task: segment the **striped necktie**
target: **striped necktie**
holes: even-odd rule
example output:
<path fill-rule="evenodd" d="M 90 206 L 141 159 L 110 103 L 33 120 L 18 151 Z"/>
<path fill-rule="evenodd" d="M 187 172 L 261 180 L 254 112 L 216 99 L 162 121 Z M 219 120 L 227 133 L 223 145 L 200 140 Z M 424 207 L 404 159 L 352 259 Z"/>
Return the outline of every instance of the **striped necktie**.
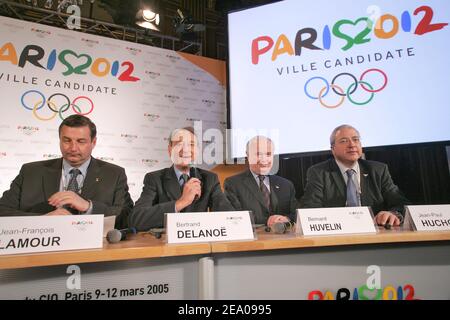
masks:
<path fill-rule="evenodd" d="M 262 175 L 258 175 L 259 180 L 260 184 L 260 190 L 263 196 L 264 202 L 266 206 L 269 211 L 271 210 L 270 207 L 271 203 L 270 202 L 270 192 L 267 187 L 264 183 L 266 176 Z"/>

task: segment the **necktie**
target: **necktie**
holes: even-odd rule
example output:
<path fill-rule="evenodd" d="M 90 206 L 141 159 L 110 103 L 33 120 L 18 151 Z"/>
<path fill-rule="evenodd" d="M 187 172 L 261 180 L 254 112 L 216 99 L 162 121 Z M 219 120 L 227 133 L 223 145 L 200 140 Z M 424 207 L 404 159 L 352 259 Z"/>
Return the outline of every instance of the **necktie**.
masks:
<path fill-rule="evenodd" d="M 71 174 L 71 178 L 67 186 L 67 191 L 71 191 L 77 193 L 78 195 L 79 191 L 79 187 L 77 179 L 78 175 L 82 173 L 81 172 L 79 169 L 71 169 L 69 173 Z M 79 213 L 79 211 L 73 208 L 72 208 L 68 205 L 64 205 L 64 208 L 74 215 L 78 215 Z"/>
<path fill-rule="evenodd" d="M 78 175 L 82 173 L 81 172 L 79 169 L 71 169 L 69 173 L 71 174 L 71 178 L 67 186 L 67 191 L 72 191 L 76 193 L 80 192 L 79 191 L 79 187 L 77 179 Z"/>
<path fill-rule="evenodd" d="M 262 175 L 258 175 L 259 180 L 260 184 L 260 190 L 263 196 L 264 202 L 269 211 L 271 210 L 270 207 L 270 192 L 267 187 L 264 183 L 264 180 L 266 176 Z"/>
<path fill-rule="evenodd" d="M 189 180 L 189 176 L 186 174 L 182 174 L 180 177 L 180 186 L 183 191 L 184 184 Z"/>
<path fill-rule="evenodd" d="M 346 171 L 348 179 L 347 184 L 347 201 L 346 206 L 349 207 L 358 207 L 359 205 L 358 199 L 357 190 L 355 183 L 353 179 L 353 175 L 356 173 L 353 169 L 349 169 Z"/>
<path fill-rule="evenodd" d="M 189 179 L 189 175 L 183 173 L 180 177 L 179 179 L 180 183 L 181 192 L 183 192 L 183 188 L 185 184 Z M 181 210 L 181 212 L 186 212 L 186 211 L 190 206 L 187 207 Z"/>

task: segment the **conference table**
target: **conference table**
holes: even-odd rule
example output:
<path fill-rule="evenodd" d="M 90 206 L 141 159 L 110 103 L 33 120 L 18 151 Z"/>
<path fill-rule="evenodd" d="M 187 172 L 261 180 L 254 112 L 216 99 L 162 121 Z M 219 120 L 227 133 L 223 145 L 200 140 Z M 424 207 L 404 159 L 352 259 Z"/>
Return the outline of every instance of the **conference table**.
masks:
<path fill-rule="evenodd" d="M 148 233 L 140 233 L 116 244 L 110 244 L 105 241 L 102 249 L 0 256 L 0 299 L 84 300 L 103 299 L 178 299 L 182 300 L 213 299 L 237 300 L 246 299 L 358 299 L 450 299 L 450 232 L 414 232 L 399 228 L 388 230 L 380 228 L 378 234 L 308 237 L 300 236 L 292 232 L 284 234 L 274 234 L 261 229 L 257 229 L 257 240 L 173 245 L 166 244 L 165 235 L 160 240 Z"/>

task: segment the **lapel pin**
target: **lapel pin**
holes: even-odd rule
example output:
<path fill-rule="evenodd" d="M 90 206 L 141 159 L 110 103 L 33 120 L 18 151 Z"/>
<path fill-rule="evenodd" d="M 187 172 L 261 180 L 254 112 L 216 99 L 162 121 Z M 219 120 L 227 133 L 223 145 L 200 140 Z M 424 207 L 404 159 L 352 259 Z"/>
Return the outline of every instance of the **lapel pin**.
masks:
<path fill-rule="evenodd" d="M 100 180 L 100 178 L 96 178 L 96 180 L 94 181 L 99 182 Z"/>
<path fill-rule="evenodd" d="M 274 187 L 277 189 L 281 188 L 277 185 Z"/>
<path fill-rule="evenodd" d="M 364 177 L 368 177 L 368 174 L 363 174 Z"/>

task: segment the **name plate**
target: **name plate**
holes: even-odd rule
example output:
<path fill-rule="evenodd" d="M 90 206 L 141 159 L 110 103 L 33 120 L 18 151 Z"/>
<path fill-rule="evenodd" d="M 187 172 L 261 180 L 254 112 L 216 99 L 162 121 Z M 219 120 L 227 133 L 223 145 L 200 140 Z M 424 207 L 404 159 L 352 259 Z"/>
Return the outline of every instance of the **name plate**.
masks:
<path fill-rule="evenodd" d="M 407 210 L 413 222 L 416 231 L 450 231 L 450 205 L 423 205 L 421 206 L 406 206 Z"/>
<path fill-rule="evenodd" d="M 172 213 L 166 214 L 167 243 L 172 244 L 179 244 L 209 242 L 247 240 L 254 240 L 255 238 L 249 211 L 240 211 L 238 212 L 213 212 L 191 213 Z"/>
<path fill-rule="evenodd" d="M 297 212 L 297 222 L 300 229 L 300 233 L 306 236 L 333 235 L 350 234 L 377 233 L 372 215 L 368 207 L 343 207 L 341 208 L 328 208 L 298 209 Z"/>
<path fill-rule="evenodd" d="M 98 248 L 102 248 L 103 244 L 103 215 L 81 215 L 79 216 L 49 216 L 27 217 L 4 217 L 0 218 L 0 255 L 35 253 L 57 251 L 89 249 Z"/>

